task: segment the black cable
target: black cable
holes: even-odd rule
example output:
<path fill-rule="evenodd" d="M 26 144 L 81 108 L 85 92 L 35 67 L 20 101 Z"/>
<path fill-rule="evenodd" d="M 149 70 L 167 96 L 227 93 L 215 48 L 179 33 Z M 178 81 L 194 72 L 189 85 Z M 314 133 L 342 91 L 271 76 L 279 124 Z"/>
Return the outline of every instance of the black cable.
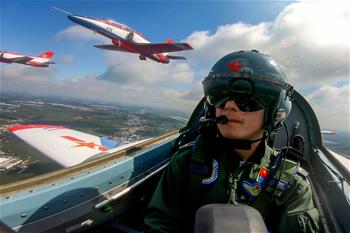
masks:
<path fill-rule="evenodd" d="M 280 181 L 281 175 L 282 175 L 285 162 L 286 156 L 287 156 L 290 144 L 289 135 L 288 128 L 285 122 L 283 122 L 283 126 L 284 126 L 286 132 L 287 146 L 286 151 L 283 155 L 283 156 L 282 160 L 283 159 L 281 171 L 278 179 L 278 183 Z"/>
<path fill-rule="evenodd" d="M 285 152 L 285 153 L 282 154 L 282 164 L 281 171 L 278 178 L 273 190 L 271 194 L 272 196 L 268 205 L 268 208 L 266 209 L 270 209 L 270 208 L 274 200 L 274 194 L 281 179 L 281 175 L 282 175 L 285 162 L 287 153 L 288 153 L 289 145 L 289 134 L 287 126 L 285 122 L 283 122 L 283 126 L 284 126 L 286 132 L 287 144 L 287 148 Z M 269 212 L 269 211 L 268 211 L 264 213 L 264 220 Z M 277 168 L 278 170 L 280 169 L 278 168 Z M 278 159 L 277 157 L 276 159 Z"/>

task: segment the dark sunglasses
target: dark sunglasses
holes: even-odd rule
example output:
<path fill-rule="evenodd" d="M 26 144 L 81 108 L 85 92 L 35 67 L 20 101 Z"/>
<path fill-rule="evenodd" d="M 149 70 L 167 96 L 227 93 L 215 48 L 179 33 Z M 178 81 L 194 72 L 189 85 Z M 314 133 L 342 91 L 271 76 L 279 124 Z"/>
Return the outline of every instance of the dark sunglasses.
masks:
<path fill-rule="evenodd" d="M 264 107 L 262 103 L 258 100 L 251 96 L 242 95 L 228 94 L 218 94 L 214 95 L 208 95 L 207 98 L 207 102 L 211 105 L 217 108 L 224 108 L 227 101 L 232 100 L 235 102 L 241 112 L 253 112 L 258 111 L 264 109 Z"/>

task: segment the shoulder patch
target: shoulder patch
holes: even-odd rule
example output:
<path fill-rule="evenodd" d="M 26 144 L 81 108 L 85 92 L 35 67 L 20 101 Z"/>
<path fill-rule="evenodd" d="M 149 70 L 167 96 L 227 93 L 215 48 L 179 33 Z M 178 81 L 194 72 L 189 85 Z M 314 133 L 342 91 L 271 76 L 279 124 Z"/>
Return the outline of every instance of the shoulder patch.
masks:
<path fill-rule="evenodd" d="M 218 166 L 219 166 L 217 161 L 214 159 L 213 158 L 211 172 L 210 177 L 204 178 L 203 177 L 202 184 L 207 185 L 214 183 L 217 180 L 218 176 Z"/>

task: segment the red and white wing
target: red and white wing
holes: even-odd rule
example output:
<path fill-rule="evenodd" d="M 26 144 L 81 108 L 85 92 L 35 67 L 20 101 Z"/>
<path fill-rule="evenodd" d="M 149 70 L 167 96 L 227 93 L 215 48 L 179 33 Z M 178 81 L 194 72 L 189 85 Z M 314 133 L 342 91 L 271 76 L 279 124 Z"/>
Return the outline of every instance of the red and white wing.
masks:
<path fill-rule="evenodd" d="M 159 53 L 174 52 L 178 51 L 189 50 L 193 49 L 189 44 L 185 43 L 138 43 L 136 45 L 138 49 L 141 54 L 154 54 Z"/>
<path fill-rule="evenodd" d="M 116 142 L 113 146 L 104 145 L 100 137 L 74 130 L 66 128 L 63 126 L 41 125 L 20 125 L 9 128 L 8 130 L 13 133 L 21 139 L 55 161 L 65 167 L 73 166 L 80 163 L 97 154 L 108 150 L 117 146 L 120 143 Z"/>

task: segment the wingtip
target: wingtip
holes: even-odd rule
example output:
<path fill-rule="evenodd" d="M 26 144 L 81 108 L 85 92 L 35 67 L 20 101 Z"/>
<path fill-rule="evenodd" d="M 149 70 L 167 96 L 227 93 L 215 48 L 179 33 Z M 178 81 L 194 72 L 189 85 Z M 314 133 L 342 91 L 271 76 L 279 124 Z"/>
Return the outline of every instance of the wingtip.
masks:
<path fill-rule="evenodd" d="M 184 43 L 186 47 L 190 50 L 194 49 L 193 48 L 190 44 L 186 43 Z"/>

